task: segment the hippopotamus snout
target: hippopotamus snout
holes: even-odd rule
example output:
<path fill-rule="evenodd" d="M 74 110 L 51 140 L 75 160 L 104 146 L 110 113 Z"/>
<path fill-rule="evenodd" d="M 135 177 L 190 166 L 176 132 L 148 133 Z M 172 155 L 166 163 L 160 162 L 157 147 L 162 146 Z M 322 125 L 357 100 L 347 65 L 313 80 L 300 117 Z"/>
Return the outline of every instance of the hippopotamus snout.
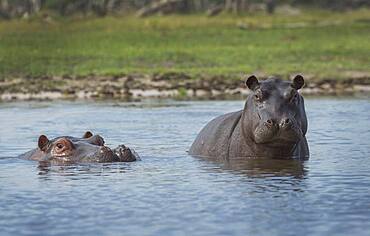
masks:
<path fill-rule="evenodd" d="M 267 118 L 263 121 L 261 120 L 260 124 L 256 128 L 254 134 L 255 139 L 256 143 L 266 143 L 278 140 L 280 139 L 293 142 L 297 140 L 300 136 L 302 132 L 299 127 L 294 117 L 287 116 L 283 116 L 280 118 Z"/>
<path fill-rule="evenodd" d="M 113 152 L 109 147 L 105 146 L 100 146 L 99 148 L 99 152 L 102 154 L 106 155 L 113 154 Z"/>
<path fill-rule="evenodd" d="M 99 147 L 99 152 L 96 156 L 98 157 L 99 162 L 130 162 L 135 161 L 140 159 L 136 152 L 132 150 L 124 145 L 120 145 L 116 148 L 112 149 L 106 146 L 103 146 Z"/>
<path fill-rule="evenodd" d="M 100 162 L 109 162 L 118 161 L 114 153 L 109 147 L 105 146 L 99 146 L 96 154 L 92 156 L 96 156 L 93 158 L 96 159 Z"/>
<path fill-rule="evenodd" d="M 293 124 L 293 120 L 292 118 L 284 117 L 279 120 L 273 119 L 268 119 L 262 123 L 262 124 L 268 128 L 273 129 L 288 129 L 292 128 Z"/>

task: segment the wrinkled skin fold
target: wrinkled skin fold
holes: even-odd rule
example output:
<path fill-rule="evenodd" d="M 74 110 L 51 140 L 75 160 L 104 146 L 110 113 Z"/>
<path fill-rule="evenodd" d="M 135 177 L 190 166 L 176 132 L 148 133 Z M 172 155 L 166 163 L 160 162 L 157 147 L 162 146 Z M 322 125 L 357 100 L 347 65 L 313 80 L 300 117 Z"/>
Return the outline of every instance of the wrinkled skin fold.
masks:
<path fill-rule="evenodd" d="M 38 148 L 32 150 L 20 156 L 22 158 L 32 160 L 45 162 L 66 163 L 95 162 L 132 162 L 140 159 L 137 153 L 124 145 L 120 145 L 116 148 L 112 149 L 104 145 L 104 139 L 99 135 L 93 135 L 91 132 L 87 131 L 82 138 L 78 138 L 70 136 L 62 136 L 49 140 L 45 135 L 41 135 L 38 140 Z"/>
<path fill-rule="evenodd" d="M 305 159 L 309 158 L 309 151 L 306 136 L 308 124 L 304 106 L 304 100 L 298 91 L 304 84 L 303 76 L 297 75 L 292 82 L 281 80 L 273 77 L 261 82 L 254 76 L 250 76 L 246 82 L 247 87 L 253 92 L 248 96 L 243 110 L 226 114 L 215 118 L 206 125 L 200 132 L 189 150 L 189 154 L 196 156 L 211 157 L 226 159 L 241 158 L 272 158 L 289 159 L 294 158 Z"/>

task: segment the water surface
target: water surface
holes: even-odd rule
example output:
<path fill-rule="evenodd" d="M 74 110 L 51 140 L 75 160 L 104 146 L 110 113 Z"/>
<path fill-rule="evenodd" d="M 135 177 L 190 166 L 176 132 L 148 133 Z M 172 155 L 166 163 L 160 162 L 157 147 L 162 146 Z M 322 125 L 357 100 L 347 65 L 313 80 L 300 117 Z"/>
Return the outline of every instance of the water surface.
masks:
<path fill-rule="evenodd" d="M 242 108 L 244 101 L 222 101 L 188 102 L 162 101 L 130 103 L 104 102 L 100 103 L 78 102 L 42 102 L 4 103 L 0 105 L 0 235 L 7 235 L 160 235 L 359 235 L 370 235 L 370 101 L 350 99 L 306 99 L 306 108 L 309 120 L 308 138 L 311 154 L 311 159 L 303 163 L 295 161 L 250 161 L 234 163 L 216 163 L 191 157 L 186 152 L 200 129 L 215 116 Z M 88 129 L 105 137 L 107 145 L 114 146 L 123 143 L 135 149 L 144 161 L 134 163 L 90 164 L 63 166 L 41 166 L 36 162 L 21 160 L 14 157 L 36 146 L 38 135 L 43 134 L 53 137 L 61 135 L 82 135 Z"/>

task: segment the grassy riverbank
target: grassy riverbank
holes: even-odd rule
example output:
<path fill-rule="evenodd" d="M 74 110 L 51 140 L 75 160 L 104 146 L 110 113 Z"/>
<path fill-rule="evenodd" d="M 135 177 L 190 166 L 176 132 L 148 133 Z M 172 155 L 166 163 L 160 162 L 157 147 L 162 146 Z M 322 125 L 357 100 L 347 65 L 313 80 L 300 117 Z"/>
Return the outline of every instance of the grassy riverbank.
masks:
<path fill-rule="evenodd" d="M 190 16 L 169 16 L 140 19 L 133 16 L 82 19 L 77 17 L 66 19 L 51 18 L 47 19 L 38 18 L 5 22 L 0 22 L 0 77 L 51 76 L 69 75 L 76 76 L 93 75 L 146 74 L 173 72 L 179 72 L 191 75 L 203 74 L 210 75 L 225 75 L 232 78 L 239 78 L 240 72 L 251 73 L 288 75 L 299 72 L 317 78 L 345 78 L 355 73 L 370 74 L 370 56 L 370 10 L 358 10 L 360 11 L 338 13 L 318 11 L 291 15 L 282 13 L 271 16 L 260 14 L 244 16 L 223 15 L 212 18 L 194 15 Z"/>

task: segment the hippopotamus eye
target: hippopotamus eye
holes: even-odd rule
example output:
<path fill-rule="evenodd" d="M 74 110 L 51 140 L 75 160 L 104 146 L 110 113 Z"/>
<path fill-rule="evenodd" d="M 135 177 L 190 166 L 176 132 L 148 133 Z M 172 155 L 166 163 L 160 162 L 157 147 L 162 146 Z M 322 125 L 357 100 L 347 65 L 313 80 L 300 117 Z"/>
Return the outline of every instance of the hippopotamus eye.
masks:
<path fill-rule="evenodd" d="M 57 143 L 59 144 L 56 144 L 56 147 L 59 149 L 61 149 L 65 146 L 61 143 Z"/>

